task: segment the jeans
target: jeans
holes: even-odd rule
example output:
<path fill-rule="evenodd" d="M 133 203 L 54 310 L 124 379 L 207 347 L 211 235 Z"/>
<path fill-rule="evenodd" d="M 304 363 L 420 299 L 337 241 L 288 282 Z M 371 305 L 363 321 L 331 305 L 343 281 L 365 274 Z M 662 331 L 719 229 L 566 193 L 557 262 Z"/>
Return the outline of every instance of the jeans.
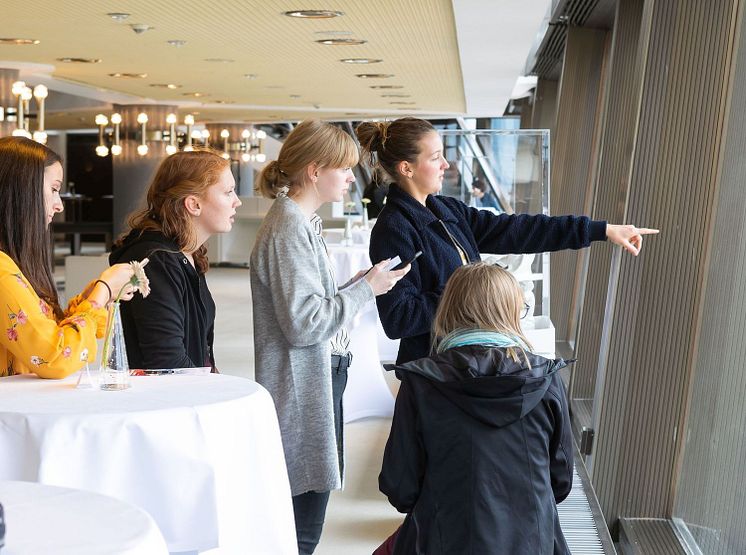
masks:
<path fill-rule="evenodd" d="M 319 541 L 323 527 L 330 491 L 318 492 L 310 491 L 292 497 L 299 555 L 309 555 L 313 553 Z M 349 354 L 345 356 L 333 355 L 331 363 L 332 383 L 332 391 L 335 433 L 339 463 L 340 473 L 343 473 L 343 422 L 342 397 L 347 381 L 347 371 L 351 358 Z"/>

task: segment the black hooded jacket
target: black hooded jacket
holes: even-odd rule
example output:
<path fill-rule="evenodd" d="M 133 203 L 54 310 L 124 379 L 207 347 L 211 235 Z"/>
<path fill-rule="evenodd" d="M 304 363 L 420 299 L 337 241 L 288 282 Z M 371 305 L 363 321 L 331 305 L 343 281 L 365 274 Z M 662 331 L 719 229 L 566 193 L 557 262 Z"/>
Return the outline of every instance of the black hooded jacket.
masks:
<path fill-rule="evenodd" d="M 151 294 L 145 299 L 137 293 L 132 300 L 122 304 L 121 312 L 130 368 L 150 369 L 215 366 L 213 351 L 215 305 L 204 276 L 195 269 L 175 244 L 161 233 L 156 231 L 139 231 L 133 230 L 111 254 L 108 261 L 112 264 L 150 258 L 145 270 L 150 282 Z"/>
<path fill-rule="evenodd" d="M 437 554 L 563 555 L 569 552 L 559 524 L 556 505 L 567 497 L 572 487 L 573 447 L 566 395 L 558 371 L 566 362 L 528 354 L 531 368 L 512 360 L 501 347 L 465 346 L 448 350 L 441 354 L 394 367 L 401 381 L 390 435 L 386 447 L 379 482 L 380 489 L 398 510 L 408 515 L 396 541 L 395 554 Z"/>

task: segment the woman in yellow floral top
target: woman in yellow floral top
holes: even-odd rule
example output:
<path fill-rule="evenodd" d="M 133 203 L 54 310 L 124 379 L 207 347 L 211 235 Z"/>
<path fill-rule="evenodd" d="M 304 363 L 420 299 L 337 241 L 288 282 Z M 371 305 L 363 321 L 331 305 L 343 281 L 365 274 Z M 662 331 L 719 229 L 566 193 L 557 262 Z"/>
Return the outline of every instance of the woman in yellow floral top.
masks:
<path fill-rule="evenodd" d="M 54 214 L 63 210 L 59 194 L 62 183 L 62 167 L 60 157 L 45 146 L 21 137 L 0 137 L 0 376 L 34 373 L 43 378 L 62 378 L 80 369 L 86 360 L 94 361 L 96 356 L 96 337 L 103 334 L 106 318 L 105 306 L 132 278 L 132 268 L 124 263 L 107 269 L 78 296 L 71 301 L 66 311 L 61 310 L 49 263 L 51 257 L 48 227 Z M 128 301 L 133 295 L 127 288 L 122 298 Z"/>

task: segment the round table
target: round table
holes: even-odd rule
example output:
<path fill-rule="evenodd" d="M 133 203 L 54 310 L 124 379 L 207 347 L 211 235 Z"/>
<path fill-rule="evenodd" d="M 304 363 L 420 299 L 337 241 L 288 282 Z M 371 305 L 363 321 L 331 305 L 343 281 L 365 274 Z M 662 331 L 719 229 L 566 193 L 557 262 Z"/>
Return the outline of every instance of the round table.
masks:
<path fill-rule="evenodd" d="M 99 555 L 103 553 L 125 555 L 167 555 L 168 551 L 164 539 L 152 518 L 144 511 L 132 505 L 103 495 L 72 489 L 48 486 L 29 482 L 6 481 L 0 483 L 0 501 L 3 505 L 7 530 L 2 555 L 46 555 L 52 553 L 59 555 Z"/>
<path fill-rule="evenodd" d="M 0 480 L 21 480 L 93 491 L 132 503 L 151 515 L 161 530 L 171 552 L 216 549 L 225 553 L 296 553 L 293 511 L 278 423 L 272 399 L 265 389 L 251 380 L 221 375 L 172 375 L 133 377 L 128 391 L 75 390 L 77 374 L 63 380 L 44 380 L 28 375 L 0 378 Z"/>

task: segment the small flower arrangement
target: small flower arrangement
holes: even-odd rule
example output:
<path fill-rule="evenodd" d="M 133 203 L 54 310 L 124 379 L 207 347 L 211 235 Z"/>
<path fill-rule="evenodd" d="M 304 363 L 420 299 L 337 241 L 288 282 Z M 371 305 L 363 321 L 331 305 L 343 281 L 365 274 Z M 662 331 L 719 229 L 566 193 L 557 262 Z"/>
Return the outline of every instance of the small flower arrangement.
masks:
<path fill-rule="evenodd" d="M 126 350 L 119 312 L 119 303 L 126 291 L 139 292 L 144 298 L 150 294 L 150 283 L 144 269 L 149 261 L 146 257 L 141 261 L 133 261 L 129 263 L 133 271 L 132 276 L 128 282 L 123 285 L 110 305 L 104 338 L 104 343 L 100 368 L 101 381 L 100 385 L 101 389 L 110 390 L 121 390 L 129 387 L 127 375 L 129 371 L 126 355 Z"/>

